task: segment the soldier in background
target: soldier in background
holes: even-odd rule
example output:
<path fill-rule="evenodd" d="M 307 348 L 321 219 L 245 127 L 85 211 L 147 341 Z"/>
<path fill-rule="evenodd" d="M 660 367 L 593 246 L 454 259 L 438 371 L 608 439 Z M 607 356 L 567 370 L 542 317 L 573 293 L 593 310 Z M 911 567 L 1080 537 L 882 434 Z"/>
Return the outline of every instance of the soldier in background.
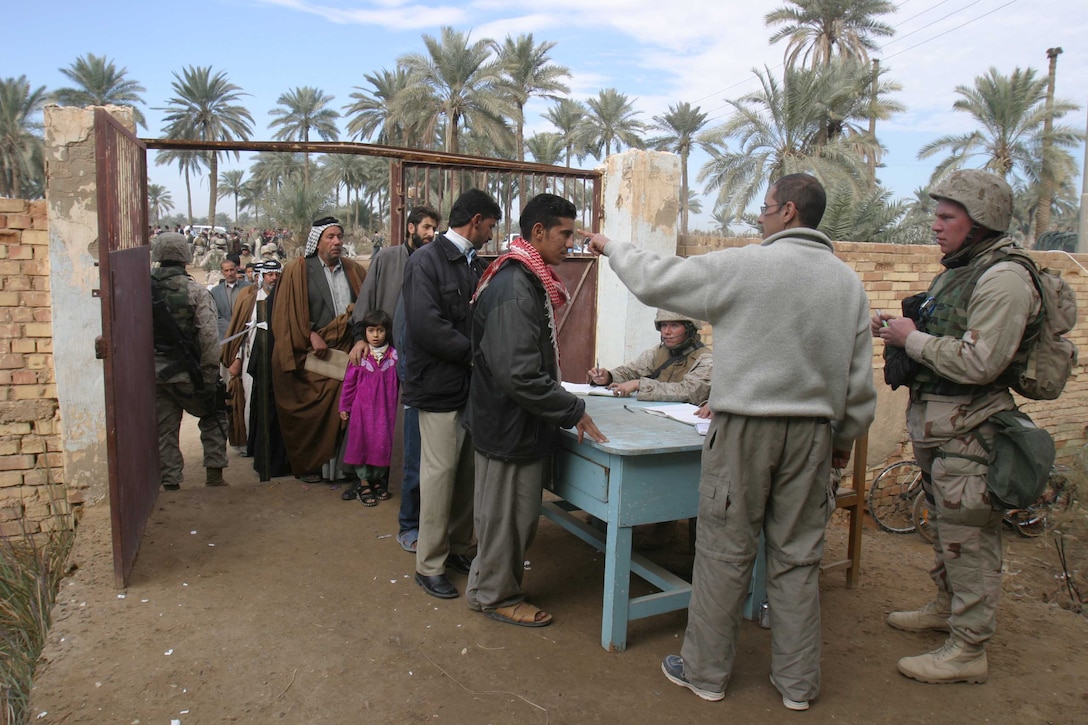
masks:
<path fill-rule="evenodd" d="M 216 307 L 208 290 L 187 275 L 186 266 L 192 259 L 190 248 L 183 235 L 168 232 L 159 235 L 154 242 L 152 259 L 160 265 L 151 274 L 156 383 L 156 402 L 162 481 L 165 490 L 178 490 L 182 479 L 183 461 L 179 445 L 180 426 L 183 411 L 198 417 L 208 486 L 224 486 L 223 469 L 228 465 L 226 452 L 227 418 L 219 376 L 219 338 Z"/>

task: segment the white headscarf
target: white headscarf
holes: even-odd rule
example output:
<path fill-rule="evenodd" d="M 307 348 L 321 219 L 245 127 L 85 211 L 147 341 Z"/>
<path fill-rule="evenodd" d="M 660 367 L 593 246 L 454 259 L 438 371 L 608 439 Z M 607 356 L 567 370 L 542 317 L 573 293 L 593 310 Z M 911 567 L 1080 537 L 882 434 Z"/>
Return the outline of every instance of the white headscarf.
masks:
<path fill-rule="evenodd" d="M 335 217 L 325 217 L 314 222 L 308 236 L 304 257 L 310 257 L 316 252 L 321 235 L 324 230 L 332 226 L 338 226 L 343 233 L 343 227 Z"/>

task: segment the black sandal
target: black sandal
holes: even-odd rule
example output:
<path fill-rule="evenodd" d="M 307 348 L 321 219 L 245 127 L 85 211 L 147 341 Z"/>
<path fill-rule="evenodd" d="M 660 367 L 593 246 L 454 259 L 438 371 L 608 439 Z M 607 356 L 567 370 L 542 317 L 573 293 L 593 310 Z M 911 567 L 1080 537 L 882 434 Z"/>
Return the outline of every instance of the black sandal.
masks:
<path fill-rule="evenodd" d="M 378 481 L 369 482 L 377 499 L 382 500 L 388 500 L 392 497 L 388 490 L 388 484 L 386 480 L 376 480 Z"/>
<path fill-rule="evenodd" d="M 359 500 L 364 506 L 373 507 L 378 504 L 378 497 L 377 497 L 368 482 L 366 485 L 360 482 L 360 487 L 357 495 Z"/>

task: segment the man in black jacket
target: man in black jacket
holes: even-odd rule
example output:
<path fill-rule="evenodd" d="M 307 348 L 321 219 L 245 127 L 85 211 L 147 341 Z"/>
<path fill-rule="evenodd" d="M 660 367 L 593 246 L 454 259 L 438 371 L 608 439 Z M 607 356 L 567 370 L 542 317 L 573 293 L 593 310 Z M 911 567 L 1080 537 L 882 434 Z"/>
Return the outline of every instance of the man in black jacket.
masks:
<path fill-rule="evenodd" d="M 468 397 L 471 361 L 469 302 L 486 265 L 475 254 L 489 240 L 502 212 L 499 205 L 486 193 L 472 188 L 459 196 L 449 213 L 450 230 L 410 256 L 405 269 L 402 300 L 407 339 L 398 342 L 406 360 L 401 402 L 418 409 L 421 444 L 420 467 L 420 515 L 415 581 L 430 595 L 441 598 L 456 598 L 459 594 L 444 574 L 447 567 L 467 575 L 472 558 L 473 464 L 471 442 L 460 421 Z"/>
<path fill-rule="evenodd" d="M 519 221 L 524 238 L 514 240 L 508 252 L 487 270 L 476 293 L 472 319 L 473 369 L 465 420 L 475 446 L 475 522 L 479 549 L 472 566 L 466 594 L 470 608 L 484 613 L 492 619 L 521 626 L 538 627 L 552 623 L 552 616 L 527 602 L 521 586 L 525 553 L 536 533 L 546 464 L 561 428 L 577 427 L 580 439 L 586 434 L 599 443 L 606 440 L 585 410 L 585 402 L 562 388 L 555 311 L 569 300 L 569 293 L 549 265 L 560 265 L 573 243 L 575 208 L 569 201 L 551 194 L 540 194 L 528 202 Z"/>

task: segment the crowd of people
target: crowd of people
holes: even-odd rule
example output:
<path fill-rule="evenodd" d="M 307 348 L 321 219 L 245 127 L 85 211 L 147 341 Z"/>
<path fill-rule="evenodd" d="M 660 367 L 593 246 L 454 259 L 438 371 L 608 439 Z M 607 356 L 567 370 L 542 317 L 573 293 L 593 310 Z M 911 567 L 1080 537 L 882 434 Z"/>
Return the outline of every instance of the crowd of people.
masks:
<path fill-rule="evenodd" d="M 999 516 L 985 498 L 987 415 L 1014 405 L 999 377 L 1022 343 L 1025 322 L 1038 312 L 1039 298 L 1022 266 L 991 264 L 993 250 L 1005 245 L 1012 193 L 986 172 L 956 172 L 932 194 L 938 203 L 934 229 L 948 270 L 968 270 L 971 286 L 940 275 L 929 290 L 935 309 L 952 310 L 928 323 L 872 312 L 859 276 L 835 255 L 831 240 L 817 230 L 826 204 L 824 189 L 812 175 L 790 174 L 771 183 L 759 213 L 763 243 L 686 258 L 660 256 L 575 226 L 576 208 L 563 197 L 541 193 L 524 205 L 518 238 L 489 266 L 476 256 L 502 217 L 501 206 L 483 190 L 466 190 L 452 205 L 445 233 L 437 210 L 418 206 L 408 214 L 404 240 L 374 253 L 368 272 L 344 253 L 344 227 L 332 216 L 314 221 L 302 257 L 287 263 L 262 259 L 224 258 L 221 282 L 210 291 L 184 274 L 195 244 L 178 231 L 158 233 L 154 243 L 155 358 L 164 489 L 177 489 L 181 480 L 178 428 L 183 410 L 199 418 L 208 486 L 223 485 L 227 440 L 275 476 L 291 474 L 305 482 L 345 483 L 343 497 L 371 507 L 388 498 L 394 435 L 402 431 L 404 460 L 396 541 L 415 558 L 415 580 L 425 593 L 444 600 L 461 597 L 448 572 L 467 575 L 467 607 L 497 621 L 527 627 L 547 626 L 554 616 L 530 603 L 523 586 L 524 558 L 536 534 L 542 493 L 560 428 L 603 444 L 608 439 L 586 412 L 585 401 L 561 386 L 556 314 L 571 298 L 555 270 L 580 237 L 642 303 L 659 308 L 654 322 L 661 342 L 621 367 L 588 369 L 587 380 L 621 397 L 694 403 L 711 419 L 703 450 L 691 601 L 682 648 L 660 664 L 665 677 L 708 701 L 723 700 L 736 657 L 741 613 L 762 533 L 767 552 L 767 596 L 772 614 L 770 679 L 788 710 L 806 710 L 821 688 L 819 566 L 833 501 L 828 492 L 831 467 L 845 467 L 854 440 L 864 435 L 876 412 L 871 339 L 902 349 L 917 363 L 907 421 L 934 515 L 937 598 L 919 610 L 892 613 L 887 624 L 902 630 L 946 630 L 949 640 L 940 650 L 899 660 L 900 673 L 923 682 L 984 682 L 1000 583 Z M 708 320 L 717 344 L 712 351 L 699 338 L 700 320 Z"/>

